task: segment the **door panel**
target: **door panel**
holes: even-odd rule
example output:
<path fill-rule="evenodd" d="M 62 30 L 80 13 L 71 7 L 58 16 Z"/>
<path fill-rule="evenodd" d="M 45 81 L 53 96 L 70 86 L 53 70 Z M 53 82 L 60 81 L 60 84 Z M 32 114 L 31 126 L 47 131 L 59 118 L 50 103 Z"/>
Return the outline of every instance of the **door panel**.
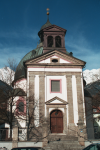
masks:
<path fill-rule="evenodd" d="M 56 125 L 57 123 L 57 133 L 62 133 L 63 131 L 63 123 L 62 125 L 63 119 L 61 118 L 57 118 L 56 122 L 57 120 Z"/>
<path fill-rule="evenodd" d="M 51 133 L 63 133 L 63 115 L 61 111 L 59 110 L 53 110 L 55 111 L 51 112 L 50 117 L 50 123 Z"/>
<path fill-rule="evenodd" d="M 51 133 L 56 133 L 56 118 L 51 118 Z"/>

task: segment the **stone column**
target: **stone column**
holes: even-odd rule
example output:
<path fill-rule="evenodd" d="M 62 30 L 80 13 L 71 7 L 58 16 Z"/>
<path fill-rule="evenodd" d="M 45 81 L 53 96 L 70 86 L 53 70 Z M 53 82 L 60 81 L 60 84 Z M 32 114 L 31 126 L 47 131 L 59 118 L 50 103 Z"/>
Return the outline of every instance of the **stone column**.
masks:
<path fill-rule="evenodd" d="M 63 131 L 66 135 L 67 131 L 67 108 L 64 108 L 64 117 L 63 115 L 64 121 L 63 119 L 64 127 L 64 131 Z"/>
<path fill-rule="evenodd" d="M 53 47 L 55 47 L 55 36 L 53 36 Z"/>
<path fill-rule="evenodd" d="M 63 47 L 65 47 L 65 36 L 63 36 Z"/>
<path fill-rule="evenodd" d="M 61 47 L 64 47 L 63 36 L 64 35 L 59 36 L 61 37 Z"/>
<path fill-rule="evenodd" d="M 84 139 L 84 123 L 81 118 L 80 116 L 77 124 L 78 126 L 78 139 L 79 143 L 81 146 L 85 146 Z"/>
<path fill-rule="evenodd" d="M 44 47 L 47 47 L 47 37 L 48 36 L 44 35 Z"/>
<path fill-rule="evenodd" d="M 18 126 L 17 125 L 13 127 L 13 135 L 12 133 L 13 137 L 12 144 L 12 148 L 18 147 Z"/>

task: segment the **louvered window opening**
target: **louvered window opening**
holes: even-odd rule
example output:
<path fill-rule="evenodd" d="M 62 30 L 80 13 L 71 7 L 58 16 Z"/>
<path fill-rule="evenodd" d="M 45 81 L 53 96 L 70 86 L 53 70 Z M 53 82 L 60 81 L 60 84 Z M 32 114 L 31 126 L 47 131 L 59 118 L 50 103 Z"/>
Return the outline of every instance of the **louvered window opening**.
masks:
<path fill-rule="evenodd" d="M 53 45 L 53 37 L 52 36 L 48 36 L 48 47 L 52 47 Z"/>
<path fill-rule="evenodd" d="M 56 36 L 55 40 L 56 44 L 55 42 L 56 47 L 61 47 L 61 37 L 60 36 Z"/>
<path fill-rule="evenodd" d="M 60 92 L 60 80 L 51 80 L 51 92 Z"/>

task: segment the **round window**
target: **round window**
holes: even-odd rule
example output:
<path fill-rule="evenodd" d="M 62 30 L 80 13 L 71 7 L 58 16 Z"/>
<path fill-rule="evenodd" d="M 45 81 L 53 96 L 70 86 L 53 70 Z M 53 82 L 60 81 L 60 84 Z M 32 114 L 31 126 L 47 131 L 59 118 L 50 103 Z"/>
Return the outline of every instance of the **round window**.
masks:
<path fill-rule="evenodd" d="M 58 59 L 52 59 L 53 64 L 54 63 L 58 62 Z"/>

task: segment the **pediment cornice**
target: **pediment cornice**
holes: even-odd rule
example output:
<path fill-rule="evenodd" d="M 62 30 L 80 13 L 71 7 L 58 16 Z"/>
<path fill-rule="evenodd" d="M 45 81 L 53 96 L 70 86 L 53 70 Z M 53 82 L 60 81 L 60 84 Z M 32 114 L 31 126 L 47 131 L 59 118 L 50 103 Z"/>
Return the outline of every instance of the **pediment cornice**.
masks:
<path fill-rule="evenodd" d="M 64 100 L 56 96 L 57 97 L 55 97 L 51 99 L 44 103 L 47 105 L 67 105 L 69 103 Z M 57 99 L 58 103 L 54 101 L 56 101 Z"/>
<path fill-rule="evenodd" d="M 55 49 L 55 50 L 45 53 L 37 57 L 32 59 L 25 62 L 25 65 L 38 65 L 42 66 L 40 65 L 54 66 L 60 66 L 58 65 L 63 66 L 61 65 L 66 66 L 76 66 L 74 65 L 79 66 L 84 66 L 85 64 L 85 62 L 81 60 L 67 54 L 63 53 L 62 52 Z M 64 63 L 66 64 L 60 63 L 44 63 L 46 64 L 42 63 L 39 63 L 39 62 L 47 59 L 53 57 L 54 56 L 58 56 L 56 57 L 61 58 L 67 61 L 72 62 L 70 63 Z"/>
<path fill-rule="evenodd" d="M 63 32 L 61 31 L 66 32 L 67 30 L 56 25 L 52 25 L 48 27 L 43 29 L 44 33 L 46 31 L 55 31 L 53 30 L 57 31 L 55 30 L 59 31 Z"/>

